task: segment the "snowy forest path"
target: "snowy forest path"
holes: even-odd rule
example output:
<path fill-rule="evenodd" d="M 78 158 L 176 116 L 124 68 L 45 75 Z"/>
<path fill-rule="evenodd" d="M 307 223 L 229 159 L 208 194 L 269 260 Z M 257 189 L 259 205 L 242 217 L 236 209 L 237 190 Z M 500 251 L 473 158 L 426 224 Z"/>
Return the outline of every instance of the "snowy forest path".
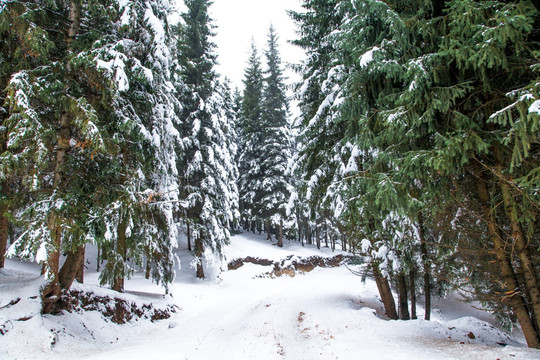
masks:
<path fill-rule="evenodd" d="M 125 324 L 118 328 L 120 340 L 110 344 L 100 344 L 99 349 L 77 354 L 89 359 L 145 359 L 152 358 L 182 360 L 206 360 L 210 359 L 231 360 L 255 359 L 268 360 L 304 360 L 412 359 L 416 360 L 479 359 L 537 359 L 538 352 L 520 347 L 519 343 L 509 343 L 514 346 L 501 347 L 497 342 L 508 342 L 508 337 L 487 323 L 471 317 L 472 313 L 465 307 L 452 307 L 451 319 L 446 319 L 436 311 L 434 321 L 386 321 L 376 314 L 380 303 L 375 282 L 369 279 L 364 282 L 344 267 L 328 268 L 318 267 L 307 273 L 272 278 L 267 275 L 273 267 L 246 263 L 237 270 L 223 271 L 215 277 L 199 280 L 195 279 L 192 269 L 187 266 L 179 270 L 177 279 L 170 288 L 172 297 L 181 310 L 170 319 L 145 325 Z M 249 256 L 276 261 L 289 258 L 306 259 L 315 255 L 330 257 L 336 255 L 329 249 L 317 250 L 313 247 L 302 247 L 294 242 L 286 243 L 283 249 L 273 246 L 261 236 L 242 234 L 234 237 L 227 249 L 227 259 L 232 260 Z M 142 278 L 131 280 L 131 286 L 142 292 L 154 292 Z M 190 257 L 186 251 L 181 258 L 183 264 L 190 264 Z M 58 358 L 74 358 L 70 348 Z M 468 338 L 469 332 L 473 332 L 477 339 Z"/>

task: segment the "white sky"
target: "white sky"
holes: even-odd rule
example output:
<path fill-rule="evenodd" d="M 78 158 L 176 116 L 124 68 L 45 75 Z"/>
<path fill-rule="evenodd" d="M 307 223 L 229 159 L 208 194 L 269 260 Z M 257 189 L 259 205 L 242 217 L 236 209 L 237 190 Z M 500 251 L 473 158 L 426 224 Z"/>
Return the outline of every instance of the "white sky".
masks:
<path fill-rule="evenodd" d="M 287 64 L 299 63 L 304 57 L 304 52 L 299 48 L 287 42 L 296 38 L 296 26 L 287 14 L 287 10 L 302 11 L 302 0 L 215 0 L 210 9 L 210 15 L 213 20 L 213 24 L 219 27 L 215 30 L 216 36 L 212 39 L 217 46 L 218 62 L 217 71 L 224 77 L 228 77 L 232 82 L 232 86 L 242 90 L 244 74 L 248 59 L 251 53 L 251 40 L 254 39 L 264 68 L 267 64 L 264 56 L 270 24 L 273 24 L 278 36 L 278 44 L 286 79 L 286 85 L 294 84 L 301 79 L 299 75 L 287 68 Z M 291 101 L 291 118 L 298 116 L 299 112 L 295 101 Z M 174 6 L 180 12 L 185 11 L 184 0 L 176 0 Z M 178 22 L 178 15 L 171 15 L 170 22 Z M 289 89 L 288 96 L 292 98 L 292 90 Z"/>
<path fill-rule="evenodd" d="M 239 88 L 243 88 L 242 82 L 248 58 L 250 54 L 251 39 L 254 39 L 264 67 L 266 62 L 262 52 L 266 49 L 267 36 L 270 24 L 273 24 L 279 38 L 278 45 L 284 67 L 288 63 L 298 63 L 303 57 L 302 50 L 286 42 L 296 38 L 295 27 L 294 23 L 287 14 L 287 10 L 302 11 L 301 0 L 214 0 L 214 4 L 210 8 L 210 15 L 214 20 L 214 24 L 218 26 L 214 40 L 218 47 L 217 51 L 219 64 L 218 72 L 227 77 Z M 285 75 L 289 78 L 286 83 L 296 82 L 297 76 L 291 71 L 286 71 Z"/>

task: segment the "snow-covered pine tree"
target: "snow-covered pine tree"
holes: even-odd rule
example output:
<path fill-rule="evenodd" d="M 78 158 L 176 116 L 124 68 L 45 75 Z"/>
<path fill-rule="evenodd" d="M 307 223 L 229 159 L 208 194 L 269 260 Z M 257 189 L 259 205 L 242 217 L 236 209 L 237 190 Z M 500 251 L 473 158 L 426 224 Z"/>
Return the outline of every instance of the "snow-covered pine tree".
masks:
<path fill-rule="evenodd" d="M 178 121 L 176 113 L 180 108 L 171 83 L 172 78 L 171 69 L 175 59 L 170 49 L 169 29 L 166 17 L 170 10 L 168 1 L 133 1 L 129 3 L 119 2 L 116 42 L 101 47 L 98 69 L 115 81 L 117 91 L 113 100 L 115 115 L 128 132 L 121 152 L 122 166 L 126 173 L 120 172 L 123 186 L 117 187 L 119 191 L 110 206 L 106 207 L 101 215 L 106 221 L 104 249 L 114 250 L 104 254 L 108 262 L 101 276 L 102 283 L 110 283 L 117 290 L 123 289 L 123 279 L 134 271 L 133 265 L 145 266 L 152 279 L 166 287 L 174 278 L 174 265 L 175 257 L 172 251 L 176 245 L 177 226 L 173 218 L 174 209 L 178 206 L 179 192 L 175 150 L 180 142 L 180 134 L 174 129 Z M 125 77 L 122 81 L 121 71 L 125 71 Z"/>
<path fill-rule="evenodd" d="M 260 129 L 262 141 L 259 145 L 259 167 L 261 176 L 258 185 L 253 189 L 256 193 L 254 211 L 258 216 L 267 222 L 267 231 L 270 232 L 270 226 L 273 225 L 278 228 L 278 246 L 282 247 L 283 235 L 283 223 L 287 218 L 286 209 L 292 190 L 291 182 L 287 172 L 288 163 L 292 156 L 292 142 L 290 125 L 288 121 L 288 113 L 289 109 L 277 41 L 277 35 L 274 28 L 270 26 L 268 35 L 267 48 L 265 54 L 267 66 L 265 73 Z"/>
<path fill-rule="evenodd" d="M 245 87 L 239 126 L 239 132 L 241 136 L 242 148 L 239 160 L 240 176 L 239 186 L 241 197 L 241 207 L 244 225 L 254 230 L 255 226 L 260 230 L 263 226 L 271 240 L 271 227 L 275 226 L 278 233 L 278 246 L 282 246 L 283 223 L 287 216 L 286 210 L 292 189 L 287 171 L 288 162 L 291 157 L 292 145 L 290 126 L 288 122 L 288 103 L 285 92 L 285 88 L 279 53 L 277 46 L 277 35 L 271 25 L 268 37 L 268 48 L 265 54 L 267 62 L 267 70 L 263 73 L 255 45 L 252 43 L 252 52 L 249 59 L 244 81 Z"/>
<path fill-rule="evenodd" d="M 230 143 L 228 137 L 233 136 L 225 109 L 218 109 L 219 103 L 224 100 L 219 96 L 219 85 L 214 68 L 216 63 L 215 44 L 211 41 L 213 27 L 208 12 L 211 1 L 205 0 L 187 0 L 185 4 L 187 9 L 182 15 L 183 22 L 180 28 L 180 37 L 178 42 L 179 76 L 183 84 L 178 90 L 183 108 L 179 115 L 182 122 L 180 130 L 185 154 L 179 157 L 178 169 L 181 186 L 181 198 L 186 201 L 185 218 L 188 229 L 188 237 L 194 237 L 194 264 L 199 278 L 204 278 L 203 259 L 206 253 L 207 260 L 215 254 L 221 254 L 221 249 L 229 240 L 228 225 L 235 217 L 235 191 L 229 181 L 234 180 L 234 149 L 227 148 Z"/>
<path fill-rule="evenodd" d="M 167 30 L 164 21 L 168 6 L 167 2 L 144 1 L 124 2 L 83 2 L 67 1 L 2 3 L 1 12 L 2 29 L 10 19 L 16 19 L 18 38 L 27 38 L 32 47 L 18 46 L 2 49 L 4 58 L 25 55 L 28 61 L 9 78 L 5 105 L 9 113 L 3 120 L 7 135 L 7 146 L 1 155 L 1 172 L 8 177 L 18 176 L 22 181 L 18 189 L 24 198 L 12 212 L 22 233 L 10 249 L 10 254 L 43 262 L 49 282 L 43 290 L 43 312 L 53 312 L 62 289 L 69 288 L 84 257 L 84 244 L 92 242 L 108 248 L 108 268 L 101 279 L 112 284 L 130 273 L 126 260 L 128 256 L 139 266 L 148 248 L 154 251 L 155 279 L 166 283 L 172 280 L 172 241 L 175 237 L 171 220 L 170 201 L 177 192 L 174 157 L 164 156 L 175 141 L 172 120 L 174 99 L 170 95 L 167 79 L 169 56 L 166 45 Z M 60 252 L 68 254 L 60 270 Z"/>
<path fill-rule="evenodd" d="M 9 116 L 9 110 L 5 102 L 7 94 L 6 90 L 12 75 L 18 71 L 31 66 L 33 62 L 41 61 L 48 56 L 51 49 L 50 39 L 39 35 L 41 28 L 31 24 L 35 17 L 41 16 L 37 7 L 23 17 L 27 8 L 25 3 L 18 4 L 3 2 L 0 5 L 0 157 L 8 148 L 8 141 L 7 120 Z M 16 187 L 21 181 L 20 177 L 16 177 L 13 172 L 1 171 L 0 176 L 0 268 L 4 267 L 5 255 L 8 243 L 9 215 L 16 206 L 15 203 L 17 191 Z M 20 46 L 20 52 L 11 50 Z M 29 35 L 20 36 L 25 33 Z"/>
<path fill-rule="evenodd" d="M 212 103 L 214 107 L 214 112 L 221 127 L 222 137 L 223 141 L 218 156 L 218 166 L 220 167 L 221 179 L 221 183 L 224 199 L 224 219 L 231 230 L 236 226 L 240 219 L 238 182 L 239 174 L 237 162 L 238 152 L 238 136 L 236 132 L 239 108 L 239 102 L 235 101 L 234 95 L 231 88 L 231 84 L 229 79 L 225 78 L 223 81 L 216 84 L 216 92 Z"/>
<path fill-rule="evenodd" d="M 240 200 L 240 211 L 243 225 L 245 229 L 254 231 L 260 220 L 253 211 L 255 204 L 255 188 L 260 176 L 259 156 L 258 147 L 262 139 L 260 134 L 261 114 L 262 110 L 263 76 L 261 62 L 254 41 L 252 41 L 251 52 L 245 72 L 243 81 L 244 87 L 237 129 L 240 144 L 238 157 L 239 177 L 238 183 Z"/>
<path fill-rule="evenodd" d="M 402 247 L 387 241 L 401 229 L 390 225 L 403 216 L 416 228 L 415 235 L 420 246 L 425 275 L 431 271 L 429 252 L 422 248 L 430 241 L 425 235 L 435 232 L 428 227 L 453 227 L 456 223 L 448 213 L 458 205 L 482 222 L 470 222 L 459 233 L 494 250 L 484 256 L 486 269 L 490 260 L 498 261 L 500 276 L 489 285 L 494 293 L 511 294 L 508 303 L 518 318 L 530 346 L 538 347 L 538 284 L 534 258 L 525 244 L 538 244 L 534 210 L 537 195 L 531 186 L 537 179 L 538 155 L 533 143 L 537 137 L 536 84 L 536 67 L 533 25 L 538 18 L 538 12 L 531 2 L 433 1 L 424 2 L 410 1 L 393 2 L 364 0 L 340 3 L 338 9 L 346 9 L 343 20 L 326 39 L 333 39 L 337 51 L 332 54 L 334 74 L 313 83 L 322 90 L 333 89 L 344 98 L 336 102 L 334 97 L 327 102 L 320 98 L 311 109 L 318 111 L 305 123 L 308 137 L 303 164 L 316 184 L 320 177 L 328 182 L 321 187 L 327 198 L 344 200 L 342 218 L 357 237 L 366 236 L 371 246 L 380 244 L 395 253 Z M 476 263 L 462 262 L 464 268 L 479 269 L 478 257 Z M 323 158 L 330 158 L 335 162 L 323 168 Z M 308 32 L 312 23 L 307 15 L 304 29 Z M 331 103 L 335 105 L 333 114 L 324 113 Z M 508 241 L 516 251 L 509 252 L 503 241 Z M 458 248 L 461 235 L 449 245 Z M 312 10 L 318 5 L 311 1 L 305 1 Z M 510 229 L 513 235 L 507 238 L 503 235 Z M 450 219 L 442 226 L 441 219 Z M 461 275 L 453 271 L 447 275 Z M 504 203 L 505 209 L 496 206 Z"/>
<path fill-rule="evenodd" d="M 343 127 L 328 119 L 332 117 L 343 98 L 341 84 L 343 80 L 342 67 L 337 60 L 336 33 L 343 19 L 346 8 L 338 0 L 322 2 L 305 0 L 303 4 L 305 11 L 291 14 L 298 26 L 300 37 L 292 42 L 307 53 L 307 59 L 295 69 L 303 76 L 303 81 L 295 86 L 301 112 L 295 124 L 298 132 L 298 160 L 294 162 L 293 172 L 300 179 L 298 183 L 298 198 L 304 204 L 298 204 L 299 238 L 311 242 L 312 225 L 317 223 L 317 219 L 324 219 L 324 222 L 332 224 L 330 236 L 339 236 L 339 218 L 342 202 L 339 197 L 325 197 L 326 189 L 333 181 L 331 168 L 336 156 L 329 154 L 335 146 L 336 141 L 342 137 Z"/>

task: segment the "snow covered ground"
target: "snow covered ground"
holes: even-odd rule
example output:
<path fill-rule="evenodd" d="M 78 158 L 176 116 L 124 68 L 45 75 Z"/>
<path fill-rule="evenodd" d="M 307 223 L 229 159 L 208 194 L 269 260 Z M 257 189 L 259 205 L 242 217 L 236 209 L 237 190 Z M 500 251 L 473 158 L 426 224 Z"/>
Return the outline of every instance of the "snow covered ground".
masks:
<path fill-rule="evenodd" d="M 138 274 L 126 284 L 127 293 L 120 295 L 128 300 L 143 303 L 151 302 L 159 306 L 173 301 L 180 309 L 171 319 L 153 322 L 141 320 L 119 325 L 107 321 L 98 312 L 68 313 L 61 316 L 39 316 L 40 305 L 37 290 L 42 282 L 37 265 L 10 260 L 6 269 L 0 270 L 0 335 L 0 359 L 148 359 L 230 360 L 253 359 L 352 359 L 540 359 L 540 351 L 527 349 L 520 338 L 514 339 L 486 321 L 489 317 L 452 297 L 438 302 L 441 308 L 433 312 L 433 321 L 387 321 L 379 314 L 382 310 L 375 283 L 369 279 L 364 282 L 345 268 L 317 268 L 309 273 L 275 278 L 259 276 L 272 270 L 269 266 L 246 264 L 238 269 L 229 271 L 216 269 L 207 272 L 208 280 L 197 280 L 188 265 L 191 259 L 186 250 L 179 250 L 182 266 L 171 289 L 171 297 L 162 297 L 163 291 Z M 225 252 L 228 260 L 249 256 L 278 261 L 293 255 L 302 259 L 314 255 L 331 257 L 337 254 L 327 249 L 320 250 L 286 241 L 283 249 L 273 246 L 261 236 L 243 234 L 233 237 Z M 85 277 L 86 284 L 75 287 L 109 294 L 109 290 L 96 287 L 98 275 L 93 263 Z M 10 305 L 12 298 L 21 297 L 20 303 Z"/>

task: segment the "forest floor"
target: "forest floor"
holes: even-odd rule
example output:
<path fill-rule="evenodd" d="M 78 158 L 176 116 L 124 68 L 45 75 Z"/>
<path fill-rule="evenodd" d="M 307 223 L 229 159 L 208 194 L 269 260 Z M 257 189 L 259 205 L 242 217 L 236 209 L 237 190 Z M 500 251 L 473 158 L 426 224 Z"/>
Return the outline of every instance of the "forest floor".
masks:
<path fill-rule="evenodd" d="M 227 262 L 215 261 L 207 264 L 207 280 L 197 280 L 190 266 L 191 255 L 182 248 L 177 251 L 182 265 L 168 295 L 163 297 L 163 290 L 145 279 L 142 271 L 126 282 L 126 292 L 118 296 L 126 301 L 143 305 L 151 303 L 155 309 L 177 306 L 177 310 L 170 318 L 153 322 L 144 318 L 117 325 L 97 311 L 75 311 L 57 316 L 40 316 L 38 290 L 42 282 L 37 265 L 9 259 L 6 269 L 0 270 L 0 359 L 161 359 L 198 360 L 287 359 L 291 360 L 402 359 L 540 359 L 540 351 L 526 348 L 519 333 L 508 334 L 496 327 L 490 316 L 459 300 L 459 294 L 435 301 L 432 320 L 390 321 L 385 319 L 374 281 L 356 276 L 344 266 L 294 269 L 283 276 L 275 276 L 275 262 L 285 267 L 302 259 L 331 258 L 339 255 L 326 248 L 320 249 L 286 241 L 284 248 L 278 248 L 261 236 L 249 234 L 234 235 L 225 251 Z M 97 286 L 98 278 L 93 253 L 89 249 L 85 285 L 75 284 L 75 289 L 113 297 L 113 291 Z M 227 263 L 248 257 L 269 260 L 267 266 L 247 262 L 234 270 L 227 270 Z M 424 310 L 419 304 L 417 311 L 421 318 Z"/>

